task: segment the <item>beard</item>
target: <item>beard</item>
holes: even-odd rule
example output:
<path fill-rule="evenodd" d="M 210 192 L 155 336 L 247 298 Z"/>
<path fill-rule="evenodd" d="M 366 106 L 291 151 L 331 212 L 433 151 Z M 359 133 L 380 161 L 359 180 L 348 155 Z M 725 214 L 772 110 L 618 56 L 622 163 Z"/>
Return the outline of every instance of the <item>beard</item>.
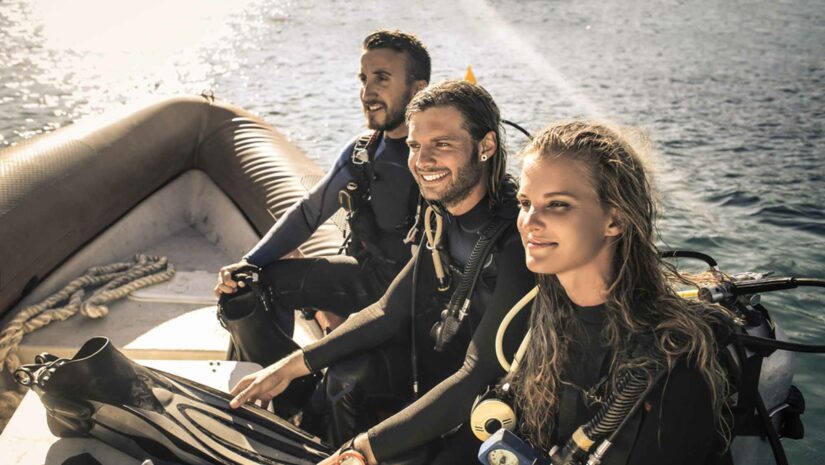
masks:
<path fill-rule="evenodd" d="M 457 204 L 466 198 L 475 187 L 482 181 L 483 167 L 481 163 L 478 159 L 478 147 L 474 144 L 472 155 L 468 164 L 461 167 L 458 172 L 455 180 L 452 184 L 448 186 L 441 198 L 437 200 L 447 207 Z"/>
<path fill-rule="evenodd" d="M 412 97 L 412 89 L 408 87 L 404 94 L 396 106 L 395 102 L 391 105 L 386 105 L 386 117 L 383 123 L 379 123 L 379 122 L 367 116 L 367 126 L 369 129 L 383 131 L 390 131 L 395 129 L 405 123 L 405 117 L 406 107 Z"/>

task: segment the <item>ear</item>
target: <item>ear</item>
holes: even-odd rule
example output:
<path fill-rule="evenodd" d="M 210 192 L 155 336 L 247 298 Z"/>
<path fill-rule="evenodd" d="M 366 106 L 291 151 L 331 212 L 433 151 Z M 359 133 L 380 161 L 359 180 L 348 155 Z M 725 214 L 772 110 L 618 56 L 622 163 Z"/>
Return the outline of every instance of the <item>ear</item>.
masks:
<path fill-rule="evenodd" d="M 494 156 L 497 150 L 498 143 L 495 132 L 489 131 L 481 140 L 479 143 L 479 148 L 478 153 L 479 157 L 479 161 L 484 162 L 488 160 Z"/>
<path fill-rule="evenodd" d="M 611 208 L 608 218 L 608 222 L 605 231 L 605 237 L 615 237 L 621 235 L 624 231 L 624 226 L 617 218 L 615 214 L 615 209 Z"/>
<path fill-rule="evenodd" d="M 413 96 L 428 86 L 428 82 L 425 80 L 417 80 L 413 83 L 412 88 L 412 94 Z"/>

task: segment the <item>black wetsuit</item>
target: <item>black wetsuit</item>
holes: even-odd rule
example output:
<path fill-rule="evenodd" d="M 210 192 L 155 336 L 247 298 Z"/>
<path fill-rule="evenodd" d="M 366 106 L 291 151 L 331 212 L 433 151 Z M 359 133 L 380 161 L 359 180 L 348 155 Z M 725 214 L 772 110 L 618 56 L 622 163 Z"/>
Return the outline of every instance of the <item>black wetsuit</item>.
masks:
<path fill-rule="evenodd" d="M 603 459 L 603 465 L 682 464 L 715 464 L 721 447 L 720 437 L 715 428 L 709 389 L 699 371 L 680 361 L 669 374 L 649 394 L 646 404 L 627 424 Z M 600 407 L 595 397 L 605 394 L 594 388 L 609 370 L 609 351 L 603 346 L 600 335 L 605 321 L 605 307 L 601 305 L 593 307 L 575 307 L 574 313 L 582 333 L 576 335 L 571 346 L 567 362 L 563 364 L 561 376 L 565 384 L 559 392 L 559 407 L 554 414 L 556 426 L 553 436 L 555 444 L 563 446 L 577 428 L 592 419 Z"/>
<path fill-rule="evenodd" d="M 297 308 L 317 308 L 345 316 L 374 302 L 384 293 L 388 285 L 410 258 L 410 246 L 403 242 L 414 217 L 418 188 L 407 166 L 408 148 L 404 139 L 392 139 L 384 137 L 378 140 L 373 159 L 373 179 L 369 180 L 372 199 L 364 206 L 360 217 L 371 223 L 373 248 L 378 254 L 364 254 L 358 257 L 343 255 L 315 258 L 282 259 L 282 257 L 302 244 L 316 229 L 339 210 L 338 192 L 352 181 L 359 181 L 360 174 L 351 161 L 355 139 L 344 148 L 330 171 L 304 198 L 289 209 L 245 257 L 248 262 L 263 268 L 262 279 L 270 290 L 272 299 L 278 307 L 289 311 L 280 312 L 278 324 L 290 335 L 293 323 L 291 310 Z"/>
<path fill-rule="evenodd" d="M 446 303 L 437 290 L 433 264 L 428 251 L 413 258 L 393 282 L 387 292 L 378 302 L 351 316 L 344 324 L 322 340 L 304 348 L 306 363 L 315 370 L 330 366 L 327 377 L 334 379 L 337 365 L 363 366 L 370 363 L 378 369 L 393 372 L 401 379 L 409 379 L 410 311 L 413 283 L 413 268 L 418 260 L 418 280 L 415 290 L 415 339 L 422 397 L 401 411 L 368 430 L 370 441 L 376 457 L 381 461 L 408 452 L 439 438 L 467 420 L 475 394 L 499 375 L 500 369 L 495 361 L 493 339 L 500 322 L 509 309 L 534 285 L 534 277 L 526 268 L 524 254 L 515 226 L 516 207 L 510 194 L 507 202 L 495 213 L 490 210 L 488 199 L 484 199 L 466 214 L 456 217 L 447 214 L 444 223 L 451 264 L 460 268 L 465 264 L 480 232 L 497 213 L 513 225 L 500 237 L 474 292 L 469 314 L 456 337 L 443 352 L 436 352 L 430 332 Z M 376 377 L 367 381 L 349 378 L 345 374 L 338 387 L 350 387 L 348 394 L 329 392 L 331 400 L 344 397 L 346 405 L 337 409 L 358 413 L 366 396 L 381 394 L 374 392 L 353 392 L 352 385 L 359 382 L 367 390 L 379 390 L 371 383 Z M 478 447 L 447 448 L 449 454 L 457 454 L 462 457 L 427 459 L 427 463 L 459 463 L 474 460 Z M 513 351 L 518 341 L 508 337 L 504 345 Z M 460 442 L 469 436 L 453 435 L 451 440 Z M 410 386 L 406 385 L 402 394 L 409 400 Z M 353 434 L 360 431 L 356 428 L 370 426 L 355 422 Z M 523 318 L 513 325 L 523 329 Z M 377 354 L 388 352 L 392 355 L 382 357 Z M 338 414 L 333 405 L 333 421 Z"/>

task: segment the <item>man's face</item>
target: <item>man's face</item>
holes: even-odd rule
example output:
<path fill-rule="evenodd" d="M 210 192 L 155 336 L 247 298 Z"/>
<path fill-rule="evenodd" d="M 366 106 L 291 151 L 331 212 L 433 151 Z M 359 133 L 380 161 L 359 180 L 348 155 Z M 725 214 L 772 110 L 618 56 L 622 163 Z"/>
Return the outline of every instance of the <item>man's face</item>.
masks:
<path fill-rule="evenodd" d="M 384 48 L 365 51 L 362 55 L 359 76 L 361 83 L 361 91 L 360 96 L 368 128 L 375 130 L 391 131 L 404 123 L 405 109 L 413 94 L 411 86 L 407 83 L 406 62 L 406 57 L 404 53 Z"/>
<path fill-rule="evenodd" d="M 409 167 L 419 186 L 422 195 L 426 200 L 439 201 L 447 208 L 460 204 L 464 200 L 475 190 L 483 189 L 482 166 L 478 159 L 478 145 L 463 126 L 464 119 L 461 113 L 453 107 L 434 107 L 412 115 L 409 122 L 409 133 L 407 141 L 410 148 Z"/>

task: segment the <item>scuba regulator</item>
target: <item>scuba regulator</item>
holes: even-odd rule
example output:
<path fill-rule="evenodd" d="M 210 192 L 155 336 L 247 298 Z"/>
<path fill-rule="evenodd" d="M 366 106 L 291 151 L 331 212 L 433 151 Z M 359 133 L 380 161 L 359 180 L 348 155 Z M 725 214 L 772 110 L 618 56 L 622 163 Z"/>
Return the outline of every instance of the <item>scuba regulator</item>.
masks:
<path fill-rule="evenodd" d="M 435 342 L 435 350 L 440 352 L 451 342 L 458 332 L 464 319 L 468 316 L 474 289 L 496 242 L 511 224 L 496 215 L 479 234 L 457 286 L 453 292 L 446 308 L 441 312 L 440 319 L 432 328 L 430 334 Z M 439 248 L 443 231 L 443 220 L 437 208 L 432 205 L 426 209 L 424 217 L 425 234 L 427 241 L 427 248 L 431 250 L 439 292 L 447 292 L 450 288 L 449 277 L 446 275 Z M 431 228 L 434 219 L 435 231 Z"/>

